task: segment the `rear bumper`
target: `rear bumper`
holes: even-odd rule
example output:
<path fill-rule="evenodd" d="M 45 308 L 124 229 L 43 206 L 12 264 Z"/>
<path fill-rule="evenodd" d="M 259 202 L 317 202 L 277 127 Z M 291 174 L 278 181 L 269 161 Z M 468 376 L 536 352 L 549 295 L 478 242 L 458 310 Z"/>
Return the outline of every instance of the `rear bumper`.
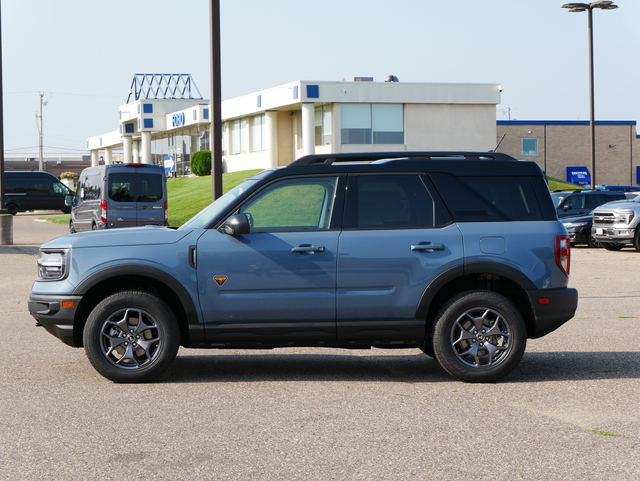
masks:
<path fill-rule="evenodd" d="M 574 317 L 578 302 L 578 290 L 571 288 L 564 288 L 560 289 L 553 289 L 531 290 L 527 291 L 535 317 L 536 323 L 534 331 L 529 333 L 529 338 L 539 338 L 555 330 L 569 320 Z"/>
<path fill-rule="evenodd" d="M 82 297 L 80 296 L 62 296 L 38 295 L 32 294 L 28 302 L 29 313 L 50 333 L 66 344 L 73 347 L 81 347 L 74 341 L 74 321 L 76 311 Z M 63 307 L 62 302 L 73 301 L 73 307 Z"/>

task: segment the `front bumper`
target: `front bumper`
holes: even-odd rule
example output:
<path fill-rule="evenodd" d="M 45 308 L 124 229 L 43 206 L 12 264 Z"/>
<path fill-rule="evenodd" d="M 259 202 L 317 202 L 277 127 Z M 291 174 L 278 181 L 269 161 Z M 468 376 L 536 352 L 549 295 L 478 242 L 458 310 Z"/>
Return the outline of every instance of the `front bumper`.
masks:
<path fill-rule="evenodd" d="M 43 295 L 31 294 L 28 303 L 29 313 L 50 333 L 66 344 L 73 347 L 80 347 L 80 343 L 75 341 L 74 336 L 74 322 L 76 311 L 82 298 L 81 296 Z M 63 301 L 65 306 L 70 306 L 73 302 L 73 307 L 63 307 Z"/>
<path fill-rule="evenodd" d="M 597 227 L 595 225 L 592 229 L 592 234 L 595 239 L 599 241 L 604 241 L 625 243 L 629 243 L 633 241 L 635 233 L 635 229 L 631 228 Z"/>
<path fill-rule="evenodd" d="M 571 288 L 563 288 L 559 289 L 551 289 L 529 290 L 527 291 L 533 310 L 536 322 L 534 331 L 529 333 L 529 338 L 539 338 L 555 330 L 569 320 L 574 317 L 578 302 L 578 290 Z"/>

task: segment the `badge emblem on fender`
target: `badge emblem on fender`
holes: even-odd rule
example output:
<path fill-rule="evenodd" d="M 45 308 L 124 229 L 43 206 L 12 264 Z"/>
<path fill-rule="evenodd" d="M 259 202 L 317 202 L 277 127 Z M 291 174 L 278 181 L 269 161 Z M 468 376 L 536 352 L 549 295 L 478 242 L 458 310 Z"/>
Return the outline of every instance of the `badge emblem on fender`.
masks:
<path fill-rule="evenodd" d="M 227 279 L 227 276 L 214 276 L 214 279 L 218 286 L 223 286 Z"/>

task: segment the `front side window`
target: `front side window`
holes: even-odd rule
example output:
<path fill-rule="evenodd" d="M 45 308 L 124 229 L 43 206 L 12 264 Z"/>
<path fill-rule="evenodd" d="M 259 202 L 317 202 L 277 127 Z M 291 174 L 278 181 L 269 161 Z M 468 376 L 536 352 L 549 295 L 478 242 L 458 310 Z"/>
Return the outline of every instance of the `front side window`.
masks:
<path fill-rule="evenodd" d="M 312 230 L 329 229 L 337 182 L 337 177 L 315 177 L 313 178 L 291 179 L 276 182 L 267 187 L 241 207 L 239 213 L 248 214 L 253 231 L 287 230 Z"/>
<path fill-rule="evenodd" d="M 538 156 L 538 138 L 522 138 L 522 156 Z"/>
<path fill-rule="evenodd" d="M 342 144 L 404 144 L 403 104 L 341 104 L 341 130 Z"/>

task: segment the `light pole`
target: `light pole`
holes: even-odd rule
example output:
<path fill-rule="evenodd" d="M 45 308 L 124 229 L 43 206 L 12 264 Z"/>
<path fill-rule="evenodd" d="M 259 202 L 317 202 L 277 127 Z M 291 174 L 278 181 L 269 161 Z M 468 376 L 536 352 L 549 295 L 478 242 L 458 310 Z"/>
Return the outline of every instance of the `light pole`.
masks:
<path fill-rule="evenodd" d="M 588 12 L 588 26 L 589 48 L 589 72 L 590 82 L 589 86 L 590 96 L 590 136 L 591 178 L 591 184 L 594 189 L 596 188 L 596 170 L 595 147 L 595 119 L 594 96 L 594 72 L 593 49 L 593 24 L 592 15 L 593 9 L 611 10 L 619 8 L 611 1 L 596 1 L 589 3 L 568 3 L 563 5 L 562 8 L 567 8 L 571 12 Z"/>

